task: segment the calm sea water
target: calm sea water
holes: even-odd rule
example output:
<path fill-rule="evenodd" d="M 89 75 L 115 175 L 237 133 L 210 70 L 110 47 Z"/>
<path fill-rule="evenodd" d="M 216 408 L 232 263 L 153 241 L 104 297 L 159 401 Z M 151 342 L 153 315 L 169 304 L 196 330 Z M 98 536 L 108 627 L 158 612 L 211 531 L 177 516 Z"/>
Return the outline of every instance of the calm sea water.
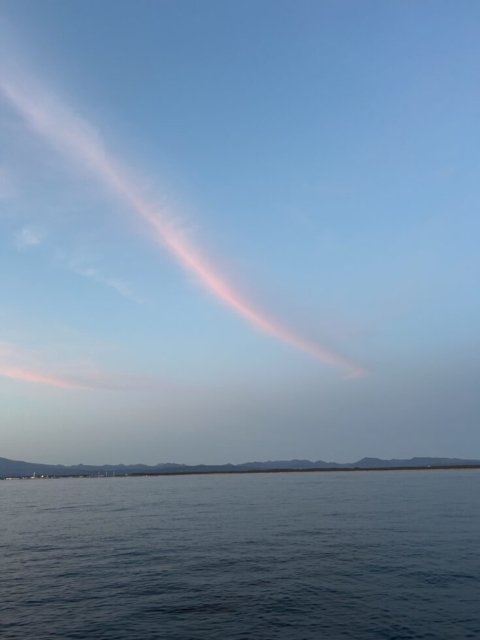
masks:
<path fill-rule="evenodd" d="M 417 471 L 380 473 L 292 474 L 92 479 L 0 482 L 0 637 L 4 640 L 99 639 L 103 640 L 198 639 L 329 639 L 480 638 L 480 471 Z"/>

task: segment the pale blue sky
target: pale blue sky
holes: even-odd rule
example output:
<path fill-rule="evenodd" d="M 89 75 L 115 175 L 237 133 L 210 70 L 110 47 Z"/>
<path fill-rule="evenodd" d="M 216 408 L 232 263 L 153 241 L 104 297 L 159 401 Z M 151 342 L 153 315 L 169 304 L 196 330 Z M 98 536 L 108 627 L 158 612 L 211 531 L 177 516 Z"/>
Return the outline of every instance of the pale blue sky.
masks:
<path fill-rule="evenodd" d="M 58 127 L 63 136 L 70 125 L 93 136 L 133 177 L 138 194 L 167 215 L 170 222 L 257 311 L 299 339 L 333 352 L 334 366 L 261 331 L 216 298 L 166 250 L 154 242 L 151 229 L 95 175 L 32 128 L 23 112 L 3 93 L 0 100 L 0 455 L 49 462 L 218 462 L 297 457 L 351 460 L 367 455 L 390 457 L 425 455 L 480 456 L 478 384 L 480 345 L 479 218 L 480 6 L 477 2 L 221 1 L 123 2 L 3 0 L 0 17 L 0 73 L 4 79 L 52 97 L 70 114 Z M 364 369 L 367 376 L 344 379 L 349 366 Z M 94 389 L 62 388 L 61 382 Z"/>

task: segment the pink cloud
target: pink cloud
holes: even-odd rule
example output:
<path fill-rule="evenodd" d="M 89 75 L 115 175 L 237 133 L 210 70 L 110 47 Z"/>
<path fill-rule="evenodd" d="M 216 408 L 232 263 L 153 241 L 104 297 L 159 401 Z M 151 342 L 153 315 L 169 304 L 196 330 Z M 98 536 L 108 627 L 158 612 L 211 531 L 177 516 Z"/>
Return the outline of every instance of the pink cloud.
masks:
<path fill-rule="evenodd" d="M 90 388 L 77 383 L 76 383 L 63 377 L 59 377 L 19 367 L 0 366 L 0 376 L 6 377 L 21 382 L 37 383 L 52 386 L 75 389 L 85 389 Z"/>
<path fill-rule="evenodd" d="M 95 363 L 89 362 L 52 363 L 35 351 L 29 350 L 10 343 L 2 342 L 0 346 L 0 377 L 8 378 L 17 382 L 38 384 L 67 389 L 88 390 L 156 390 L 168 388 L 173 388 L 173 384 L 150 377 L 106 372 L 101 370 Z"/>
<path fill-rule="evenodd" d="M 32 81 L 22 78 L 17 74 L 14 78 L 2 79 L 0 85 L 4 95 L 27 121 L 30 127 L 70 160 L 87 168 L 98 181 L 126 204 L 148 228 L 154 241 L 172 254 L 185 270 L 193 275 L 220 301 L 261 331 L 310 355 L 323 362 L 341 369 L 350 377 L 358 377 L 365 373 L 361 367 L 325 345 L 310 341 L 290 330 L 275 318 L 271 318 L 240 294 L 207 259 L 199 250 L 188 242 L 169 220 L 168 211 L 161 210 L 146 200 L 130 174 L 103 146 L 97 133 L 81 119 L 69 111 L 49 94 Z"/>

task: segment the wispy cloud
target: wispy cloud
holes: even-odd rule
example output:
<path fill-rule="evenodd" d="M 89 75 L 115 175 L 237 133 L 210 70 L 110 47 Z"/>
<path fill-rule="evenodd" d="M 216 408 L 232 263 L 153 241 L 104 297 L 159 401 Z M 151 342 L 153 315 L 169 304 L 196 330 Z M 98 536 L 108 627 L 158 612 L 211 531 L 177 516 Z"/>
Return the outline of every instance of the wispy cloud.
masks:
<path fill-rule="evenodd" d="M 85 265 L 75 260 L 71 260 L 68 264 L 68 268 L 73 272 L 79 275 L 93 280 L 98 283 L 110 287 L 124 297 L 140 304 L 144 301 L 135 294 L 127 283 L 120 279 L 104 275 L 101 270 L 95 267 Z"/>
<path fill-rule="evenodd" d="M 64 388 L 81 389 L 86 389 L 88 386 L 72 378 L 71 376 L 52 371 L 50 366 L 41 363 L 38 352 L 26 349 L 11 343 L 2 342 L 0 345 L 0 376 L 22 382 L 35 383 Z"/>
<path fill-rule="evenodd" d="M 36 246 L 40 245 L 44 241 L 46 234 L 42 230 L 32 227 L 28 226 L 22 228 L 15 236 L 14 243 L 17 249 L 21 251 Z"/>
<path fill-rule="evenodd" d="M 90 389 L 94 387 L 86 386 L 80 382 L 76 382 L 64 376 L 56 376 L 44 372 L 31 370 L 18 367 L 4 366 L 0 365 L 0 376 L 12 379 L 20 382 L 35 383 L 58 387 L 76 389 Z"/>
<path fill-rule="evenodd" d="M 80 256 L 77 255 L 70 259 L 66 259 L 63 251 L 56 251 L 56 262 L 76 274 L 94 281 L 99 284 L 107 286 L 113 289 L 122 296 L 140 304 L 144 301 L 138 296 L 134 292 L 128 283 L 121 279 L 113 276 L 106 275 L 99 267 L 91 265 L 94 260 L 87 256 L 83 256 L 82 252 L 77 252 Z M 42 230 L 36 227 L 26 226 L 16 233 L 14 237 L 14 245 L 20 251 L 25 251 L 42 244 L 46 238 L 46 233 Z"/>
<path fill-rule="evenodd" d="M 44 356 L 38 351 L 30 350 L 8 342 L 1 342 L 0 347 L 0 377 L 8 378 L 17 382 L 38 384 L 66 389 L 87 390 L 110 390 L 114 391 L 127 390 L 155 390 L 166 387 L 164 383 L 153 377 L 105 372 L 99 368 L 96 364 L 89 361 L 63 362 L 51 362 L 50 358 Z"/>
<path fill-rule="evenodd" d="M 169 211 L 156 206 L 146 199 L 129 172 L 105 148 L 98 133 L 83 120 L 64 106 L 37 83 L 16 71 L 13 75 L 0 77 L 0 88 L 7 100 L 26 120 L 31 129 L 48 141 L 54 148 L 76 164 L 87 168 L 98 182 L 125 203 L 150 232 L 153 240 L 161 247 L 168 250 L 186 271 L 192 274 L 220 301 L 259 330 L 314 357 L 319 360 L 343 370 L 349 378 L 363 375 L 364 371 L 359 365 L 344 357 L 326 345 L 311 341 L 285 327 L 282 322 L 270 317 L 233 287 L 218 269 L 172 225 Z"/>

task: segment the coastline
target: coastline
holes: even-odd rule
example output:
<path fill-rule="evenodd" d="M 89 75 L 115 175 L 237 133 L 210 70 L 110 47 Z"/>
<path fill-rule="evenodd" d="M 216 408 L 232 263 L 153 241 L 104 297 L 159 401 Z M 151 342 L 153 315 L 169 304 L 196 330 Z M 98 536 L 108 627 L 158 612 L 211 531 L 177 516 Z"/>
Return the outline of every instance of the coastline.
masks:
<path fill-rule="evenodd" d="M 425 466 L 372 467 L 318 468 L 296 469 L 281 468 L 273 469 L 233 470 L 191 471 L 179 471 L 123 474 L 115 473 L 115 475 L 84 474 L 60 475 L 20 476 L 0 477 L 0 481 L 23 480 L 50 480 L 71 479 L 91 479 L 152 477 L 218 475 L 237 475 L 295 473 L 334 473 L 357 472 L 383 472 L 406 471 L 430 471 L 453 470 L 480 470 L 480 465 L 429 465 Z"/>

